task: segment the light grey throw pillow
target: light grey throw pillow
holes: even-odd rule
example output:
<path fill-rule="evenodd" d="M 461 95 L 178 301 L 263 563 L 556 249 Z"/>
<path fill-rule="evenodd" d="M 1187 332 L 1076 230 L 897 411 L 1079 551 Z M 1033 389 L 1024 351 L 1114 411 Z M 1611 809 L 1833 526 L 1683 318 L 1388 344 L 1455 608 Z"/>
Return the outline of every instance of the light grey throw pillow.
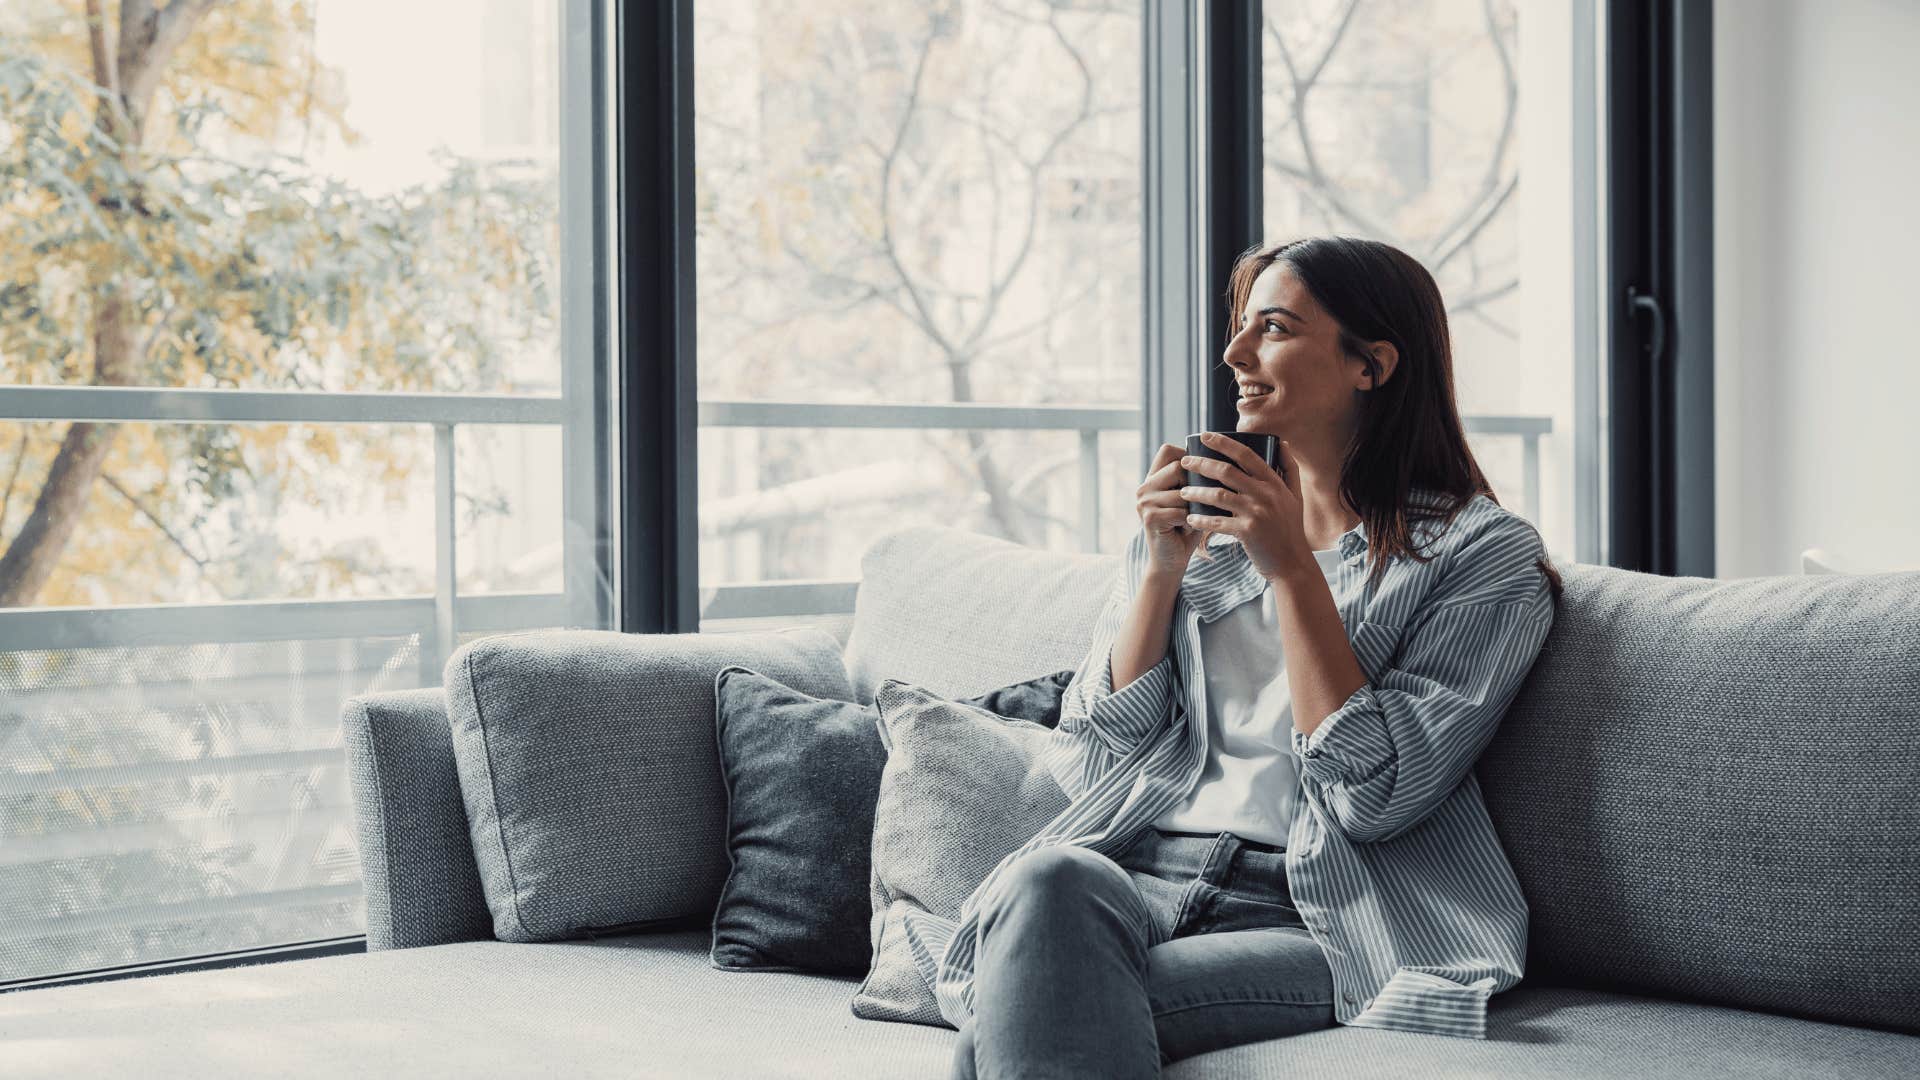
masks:
<path fill-rule="evenodd" d="M 639 634 L 580 629 L 533 631 L 484 637 L 455 650 L 443 673 L 460 789 L 495 937 L 505 942 L 532 942 L 709 919 L 729 870 L 726 796 L 715 741 L 715 675 L 729 664 L 742 664 L 816 698 L 852 699 L 836 637 L 822 629 L 808 627 L 751 633 Z"/>
<path fill-rule="evenodd" d="M 952 1028 L 941 1014 L 925 973 L 914 957 L 901 923 L 909 912 L 922 912 L 957 922 L 963 901 L 1000 861 L 1038 833 L 1071 803 L 1040 759 L 1052 730 L 1037 723 L 1003 718 L 900 680 L 884 679 L 876 695 L 880 717 L 876 727 L 889 751 L 875 807 L 871 877 L 873 959 L 867 976 L 850 1001 L 854 1015 L 867 1019 L 915 1022 Z"/>

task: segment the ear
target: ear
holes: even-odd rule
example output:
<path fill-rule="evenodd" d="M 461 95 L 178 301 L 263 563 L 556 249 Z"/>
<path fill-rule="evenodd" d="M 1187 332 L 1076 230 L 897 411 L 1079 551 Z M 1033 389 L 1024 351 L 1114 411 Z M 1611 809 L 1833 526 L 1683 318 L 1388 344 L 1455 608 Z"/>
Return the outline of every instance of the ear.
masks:
<path fill-rule="evenodd" d="M 1357 387 L 1360 390 L 1371 390 L 1388 381 L 1396 371 L 1399 358 L 1397 348 L 1389 341 L 1379 341 L 1368 346 L 1368 351 L 1376 363 L 1379 374 L 1377 380 L 1367 373 L 1363 363 Z"/>

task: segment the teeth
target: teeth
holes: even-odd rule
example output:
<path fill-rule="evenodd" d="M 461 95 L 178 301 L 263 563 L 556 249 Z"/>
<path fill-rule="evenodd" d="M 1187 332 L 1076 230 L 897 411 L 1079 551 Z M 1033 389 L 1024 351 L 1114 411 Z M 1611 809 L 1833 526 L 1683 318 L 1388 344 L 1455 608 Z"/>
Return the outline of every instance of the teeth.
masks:
<path fill-rule="evenodd" d="M 1249 397 L 1262 396 L 1271 392 L 1273 388 L 1269 387 L 1262 388 L 1243 387 L 1241 391 L 1241 397 Z"/>

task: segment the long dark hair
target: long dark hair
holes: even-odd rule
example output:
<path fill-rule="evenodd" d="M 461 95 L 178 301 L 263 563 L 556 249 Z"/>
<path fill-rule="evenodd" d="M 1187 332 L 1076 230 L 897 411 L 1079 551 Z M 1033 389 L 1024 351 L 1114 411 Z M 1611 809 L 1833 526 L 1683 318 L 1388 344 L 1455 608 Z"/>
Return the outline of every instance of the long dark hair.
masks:
<path fill-rule="evenodd" d="M 1390 557 L 1401 553 L 1422 563 L 1431 560 L 1412 549 L 1412 525 L 1437 518 L 1444 528 L 1477 493 L 1499 502 L 1470 450 L 1457 409 L 1448 321 L 1440 291 L 1431 274 L 1417 260 L 1389 244 L 1352 237 L 1318 237 L 1249 248 L 1235 260 L 1228 287 L 1229 340 L 1240 331 L 1253 281 L 1273 263 L 1283 261 L 1337 325 L 1341 351 L 1365 363 L 1375 387 L 1363 395 L 1356 432 L 1341 467 L 1340 492 L 1365 522 L 1371 566 L 1369 584 L 1376 583 Z M 1400 359 L 1390 379 L 1381 384 L 1379 366 L 1367 349 L 1368 343 L 1385 340 L 1396 347 Z M 1557 604 L 1563 591 L 1559 573 L 1545 558 L 1536 560 Z M 1410 494 L 1415 487 L 1434 489 L 1444 498 L 1438 507 L 1417 503 Z"/>

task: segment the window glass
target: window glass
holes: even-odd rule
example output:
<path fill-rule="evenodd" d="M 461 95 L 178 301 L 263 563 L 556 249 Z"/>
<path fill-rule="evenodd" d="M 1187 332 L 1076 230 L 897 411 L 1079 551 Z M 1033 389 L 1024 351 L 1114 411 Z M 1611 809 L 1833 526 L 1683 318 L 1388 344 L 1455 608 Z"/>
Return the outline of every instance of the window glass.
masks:
<path fill-rule="evenodd" d="M 129 47 L 116 3 L 92 26 L 80 0 L 17 0 L 0 7 L 0 344 L 0 916 L 0 982 L 359 934 L 364 914 L 339 717 L 349 696 L 439 685 L 446 655 L 475 634 L 528 627 L 610 625 L 611 598 L 568 591 L 608 575 L 568 571 L 596 548 L 592 459 L 607 434 L 562 398 L 565 382 L 591 377 L 594 342 L 562 352 L 567 284 L 591 277 L 596 222 L 563 163 L 591 158 L 562 145 L 562 48 L 587 6 L 525 0 L 326 0 L 157 5 L 155 44 Z"/>

